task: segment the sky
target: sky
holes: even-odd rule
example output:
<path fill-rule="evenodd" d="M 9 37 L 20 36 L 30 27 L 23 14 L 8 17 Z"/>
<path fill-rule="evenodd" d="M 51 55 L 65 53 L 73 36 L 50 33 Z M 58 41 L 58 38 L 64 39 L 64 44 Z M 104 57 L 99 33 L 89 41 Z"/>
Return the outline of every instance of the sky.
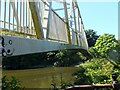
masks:
<path fill-rule="evenodd" d="M 78 1 L 78 3 L 80 10 L 84 25 L 85 29 L 92 29 L 96 31 L 98 35 L 103 35 L 101 34 L 107 33 L 114 34 L 117 40 L 118 38 L 118 2 L 94 2 L 96 1 L 89 2 L 85 1 L 87 2 L 79 2 L 79 0 Z"/>
<path fill-rule="evenodd" d="M 103 35 L 101 34 L 107 33 L 114 34 L 117 40 L 118 38 L 118 1 L 120 0 L 77 0 L 80 11 L 84 25 L 84 26 L 86 30 L 88 29 L 92 29 L 97 32 L 98 35 Z M 54 3 L 54 7 L 60 8 L 59 7 L 59 5 L 55 4 Z M 69 2 L 72 0 L 67 0 L 65 1 Z"/>

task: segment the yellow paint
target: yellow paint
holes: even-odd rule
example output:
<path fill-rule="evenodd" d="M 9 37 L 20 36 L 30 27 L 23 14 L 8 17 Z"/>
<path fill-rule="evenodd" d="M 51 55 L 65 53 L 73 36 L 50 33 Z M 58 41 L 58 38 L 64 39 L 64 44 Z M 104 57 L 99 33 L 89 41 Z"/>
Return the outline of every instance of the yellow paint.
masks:
<path fill-rule="evenodd" d="M 6 30 L 1 29 L 3 30 L 0 29 L 0 35 L 7 35 L 20 36 L 24 37 L 24 36 L 28 37 L 27 36 L 31 38 L 37 38 L 37 36 L 35 35 L 24 33 L 15 31 L 4 29 Z"/>

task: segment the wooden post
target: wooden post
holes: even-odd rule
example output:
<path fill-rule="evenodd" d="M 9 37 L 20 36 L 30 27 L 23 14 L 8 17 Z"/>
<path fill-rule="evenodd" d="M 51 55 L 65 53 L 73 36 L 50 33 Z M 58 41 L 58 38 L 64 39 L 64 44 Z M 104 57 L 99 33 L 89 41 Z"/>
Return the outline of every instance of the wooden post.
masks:
<path fill-rule="evenodd" d="M 68 18 L 67 7 L 66 0 L 64 0 L 63 5 L 64 3 L 64 10 L 66 23 L 67 31 L 68 39 L 68 43 L 71 44 L 71 39 L 69 26 Z"/>

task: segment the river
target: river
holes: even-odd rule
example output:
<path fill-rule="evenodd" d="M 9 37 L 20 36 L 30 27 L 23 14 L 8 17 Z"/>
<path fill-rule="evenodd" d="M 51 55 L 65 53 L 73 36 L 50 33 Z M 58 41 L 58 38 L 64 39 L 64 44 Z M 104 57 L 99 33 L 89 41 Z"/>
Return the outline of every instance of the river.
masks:
<path fill-rule="evenodd" d="M 22 86 L 24 86 L 26 88 L 50 88 L 52 87 L 51 84 L 54 76 L 54 80 L 57 84 L 57 86 L 59 86 L 61 81 L 61 74 L 62 76 L 63 81 L 68 82 L 72 82 L 74 79 L 72 75 L 72 73 L 73 73 L 79 69 L 76 67 L 50 67 L 48 68 L 42 68 L 34 69 L 18 70 L 3 70 L 2 73 L 3 77 L 5 75 L 7 75 L 8 78 L 12 76 L 14 76 L 19 80 L 21 81 Z"/>

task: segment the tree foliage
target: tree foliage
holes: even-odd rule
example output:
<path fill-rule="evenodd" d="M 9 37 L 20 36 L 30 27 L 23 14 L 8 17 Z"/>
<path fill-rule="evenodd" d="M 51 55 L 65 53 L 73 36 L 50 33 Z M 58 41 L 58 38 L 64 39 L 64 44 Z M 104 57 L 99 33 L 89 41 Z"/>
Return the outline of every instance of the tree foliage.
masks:
<path fill-rule="evenodd" d="M 114 65 L 113 65 L 108 61 L 104 58 L 100 59 L 95 58 L 90 61 L 88 61 L 84 63 L 80 64 L 79 69 L 80 67 L 79 71 L 75 72 L 74 77 L 76 78 L 74 82 L 76 84 L 94 84 L 92 83 L 97 84 L 111 83 L 112 81 L 112 77 L 111 77 L 114 67 Z M 116 72 L 118 70 L 117 68 Z"/>
<path fill-rule="evenodd" d="M 115 35 L 111 34 L 105 34 L 103 35 L 102 35 L 97 39 L 95 44 L 94 47 L 90 47 L 89 50 L 89 51 L 94 58 L 81 64 L 80 64 L 79 68 L 80 67 L 79 71 L 76 72 L 74 76 L 76 78 L 74 82 L 74 83 L 78 84 L 82 84 L 82 83 L 86 84 L 90 84 L 95 83 L 93 84 L 102 83 L 111 83 L 112 81 L 112 76 L 111 78 L 112 72 L 114 72 L 118 75 L 118 79 L 120 82 L 120 70 L 118 66 L 119 66 L 120 58 L 120 41 L 118 41 L 115 39 Z M 117 61 L 117 66 L 116 64 Z M 84 82 L 87 81 L 89 82 Z"/>
<path fill-rule="evenodd" d="M 95 58 L 99 57 L 99 53 L 98 52 L 95 48 L 96 47 L 90 47 L 88 50 L 93 58 Z"/>
<path fill-rule="evenodd" d="M 108 56 L 109 58 L 107 59 L 110 59 L 115 62 L 117 66 L 120 68 L 120 67 L 119 63 L 120 65 L 120 51 L 117 49 L 120 47 L 116 47 L 116 48 L 111 50 L 108 52 Z M 118 65 L 119 65 L 119 66 L 118 66 Z"/>
<path fill-rule="evenodd" d="M 103 34 L 105 35 L 101 35 L 97 40 L 94 47 L 101 56 L 106 57 L 110 56 L 110 52 L 114 52 L 112 51 L 117 50 L 118 44 L 117 40 L 115 39 L 115 35 L 111 34 Z"/>
<path fill-rule="evenodd" d="M 74 78 L 75 77 L 74 83 L 72 84 L 77 85 L 88 84 L 92 84 L 93 82 L 90 76 L 89 76 L 85 74 L 86 70 L 84 67 L 80 66 L 79 65 L 79 70 L 74 73 L 73 74 Z"/>
<path fill-rule="evenodd" d="M 60 52 L 56 53 L 55 57 L 56 59 L 56 63 L 55 61 L 54 66 L 64 67 L 67 66 L 73 66 L 78 64 L 83 61 L 83 58 L 80 52 L 72 51 L 68 50 L 64 50 L 62 51 L 58 51 Z"/>
<path fill-rule="evenodd" d="M 89 47 L 95 46 L 94 45 L 95 43 L 98 37 L 99 37 L 94 30 L 90 29 L 86 30 L 85 31 L 86 35 Z"/>
<path fill-rule="evenodd" d="M 83 62 L 84 58 L 81 54 L 80 52 L 67 50 L 62 50 L 64 51 L 58 51 L 50 52 L 35 54 L 31 54 L 22 56 L 8 57 L 3 58 L 3 62 L 2 63 L 3 69 L 24 69 L 33 68 L 53 66 L 63 66 L 61 67 L 65 66 L 63 67 L 68 66 L 72 66 L 77 65 L 81 62 Z"/>

